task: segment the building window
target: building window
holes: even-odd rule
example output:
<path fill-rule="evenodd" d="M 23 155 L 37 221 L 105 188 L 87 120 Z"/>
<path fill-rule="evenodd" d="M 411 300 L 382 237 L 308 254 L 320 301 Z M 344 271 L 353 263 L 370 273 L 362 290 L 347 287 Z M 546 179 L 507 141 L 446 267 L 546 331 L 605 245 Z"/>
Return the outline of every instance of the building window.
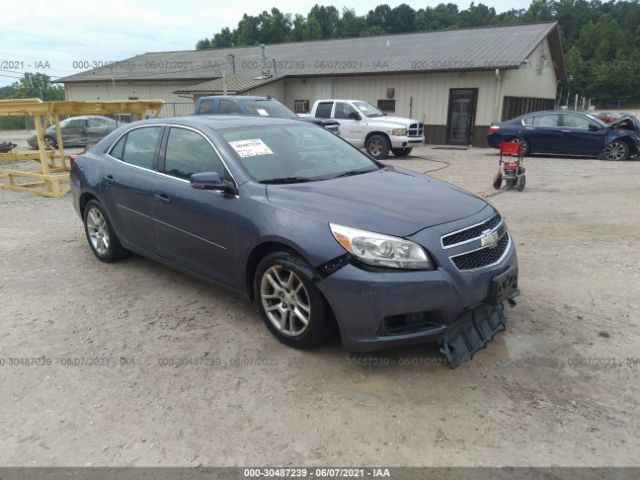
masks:
<path fill-rule="evenodd" d="M 377 101 L 377 106 L 381 111 L 386 112 L 395 112 L 395 106 L 396 102 L 395 100 L 385 99 L 381 99 Z"/>
<path fill-rule="evenodd" d="M 302 114 L 311 112 L 310 111 L 310 101 L 308 100 L 294 100 L 294 112 L 297 114 L 303 113 Z"/>
<path fill-rule="evenodd" d="M 545 110 L 554 110 L 555 99 L 551 99 L 526 97 L 520 97 L 504 96 L 502 115 L 501 121 L 505 121 L 527 113 Z"/>

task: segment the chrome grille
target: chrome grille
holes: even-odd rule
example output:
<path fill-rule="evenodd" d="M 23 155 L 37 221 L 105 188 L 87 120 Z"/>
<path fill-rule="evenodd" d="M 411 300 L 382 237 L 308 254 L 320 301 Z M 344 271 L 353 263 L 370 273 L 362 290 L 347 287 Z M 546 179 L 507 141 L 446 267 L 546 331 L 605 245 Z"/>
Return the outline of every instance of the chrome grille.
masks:
<path fill-rule="evenodd" d="M 508 233 L 505 233 L 500 239 L 494 248 L 486 247 L 467 253 L 451 257 L 451 259 L 455 266 L 460 270 L 471 270 L 486 267 L 497 263 L 504 255 L 510 243 L 510 237 Z"/>
<path fill-rule="evenodd" d="M 423 135 L 424 129 L 424 125 L 421 123 L 413 123 L 409 125 L 408 134 L 409 137 L 420 137 Z"/>
<path fill-rule="evenodd" d="M 479 236 L 486 230 L 492 230 L 500 224 L 502 220 L 501 215 L 497 214 L 481 223 L 464 229 L 447 234 L 442 237 L 442 244 L 445 248 L 449 247 L 481 237 Z"/>

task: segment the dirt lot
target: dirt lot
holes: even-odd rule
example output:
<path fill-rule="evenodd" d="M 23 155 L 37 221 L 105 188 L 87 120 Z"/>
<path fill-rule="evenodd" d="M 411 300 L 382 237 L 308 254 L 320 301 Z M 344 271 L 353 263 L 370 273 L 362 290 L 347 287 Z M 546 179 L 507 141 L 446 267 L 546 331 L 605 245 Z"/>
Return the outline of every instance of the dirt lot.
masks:
<path fill-rule="evenodd" d="M 427 466 L 508 465 L 639 465 L 640 335 L 640 162 L 610 163 L 594 160 L 530 158 L 526 192 L 505 191 L 488 198 L 506 217 L 519 251 L 522 296 L 516 309 L 508 310 L 508 329 L 470 362 L 452 371 L 439 363 L 438 353 L 425 347 L 395 350 L 367 356 L 349 354 L 335 341 L 306 354 L 282 346 L 266 331 L 250 303 L 138 256 L 110 266 L 94 259 L 69 198 L 51 200 L 0 190 L 0 465 L 172 465 L 380 465 Z M 413 158 L 389 162 L 437 176 L 478 193 L 491 192 L 490 182 L 498 161 L 490 150 L 444 150 L 427 147 L 415 150 Z M 38 366 L 15 360 L 42 356 Z"/>

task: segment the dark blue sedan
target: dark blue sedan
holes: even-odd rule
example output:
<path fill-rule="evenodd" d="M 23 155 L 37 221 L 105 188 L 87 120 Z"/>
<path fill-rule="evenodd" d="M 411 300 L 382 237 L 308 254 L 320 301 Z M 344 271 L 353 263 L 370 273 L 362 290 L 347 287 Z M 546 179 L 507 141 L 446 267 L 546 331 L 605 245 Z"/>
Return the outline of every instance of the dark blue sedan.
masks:
<path fill-rule="evenodd" d="M 497 148 L 503 139 L 512 140 L 515 135 L 519 135 L 523 144 L 523 151 L 525 155 L 534 153 L 588 156 L 612 160 L 625 160 L 637 156 L 640 151 L 640 125 L 635 117 L 624 117 L 611 124 L 606 124 L 593 116 L 581 112 L 567 111 L 545 111 L 530 113 L 507 121 L 492 124 L 487 139 L 488 147 Z"/>
<path fill-rule="evenodd" d="M 347 349 L 363 351 L 423 342 L 438 342 L 451 364 L 467 359 L 504 327 L 503 302 L 512 303 L 518 293 L 516 249 L 502 217 L 485 200 L 444 182 L 411 171 L 381 165 L 340 138 L 320 128 L 293 120 L 254 117 L 196 116 L 133 123 L 115 131 L 73 162 L 71 173 L 73 203 L 83 221 L 89 245 L 98 260 L 112 263 L 131 250 L 204 280 L 219 284 L 256 300 L 259 312 L 269 330 L 283 343 L 298 348 L 312 347 L 337 329 Z"/>

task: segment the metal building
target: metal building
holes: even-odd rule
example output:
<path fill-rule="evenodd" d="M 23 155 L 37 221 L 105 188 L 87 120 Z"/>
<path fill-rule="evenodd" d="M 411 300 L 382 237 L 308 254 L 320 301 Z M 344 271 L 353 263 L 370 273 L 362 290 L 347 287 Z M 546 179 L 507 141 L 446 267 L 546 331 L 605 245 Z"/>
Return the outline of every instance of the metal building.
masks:
<path fill-rule="evenodd" d="M 370 102 L 390 114 L 415 118 L 424 123 L 427 142 L 433 144 L 482 145 L 488 127 L 492 121 L 510 118 L 529 111 L 553 108 L 558 85 L 567 81 L 559 28 L 556 22 L 512 26 L 466 29 L 222 49 L 148 53 L 96 69 L 62 78 L 68 100 L 144 99 L 159 98 L 167 102 L 163 115 L 186 115 L 192 112 L 194 99 L 200 96 L 221 94 L 270 95 L 284 103 L 297 113 L 307 113 L 315 100 L 325 98 L 356 98 Z"/>

